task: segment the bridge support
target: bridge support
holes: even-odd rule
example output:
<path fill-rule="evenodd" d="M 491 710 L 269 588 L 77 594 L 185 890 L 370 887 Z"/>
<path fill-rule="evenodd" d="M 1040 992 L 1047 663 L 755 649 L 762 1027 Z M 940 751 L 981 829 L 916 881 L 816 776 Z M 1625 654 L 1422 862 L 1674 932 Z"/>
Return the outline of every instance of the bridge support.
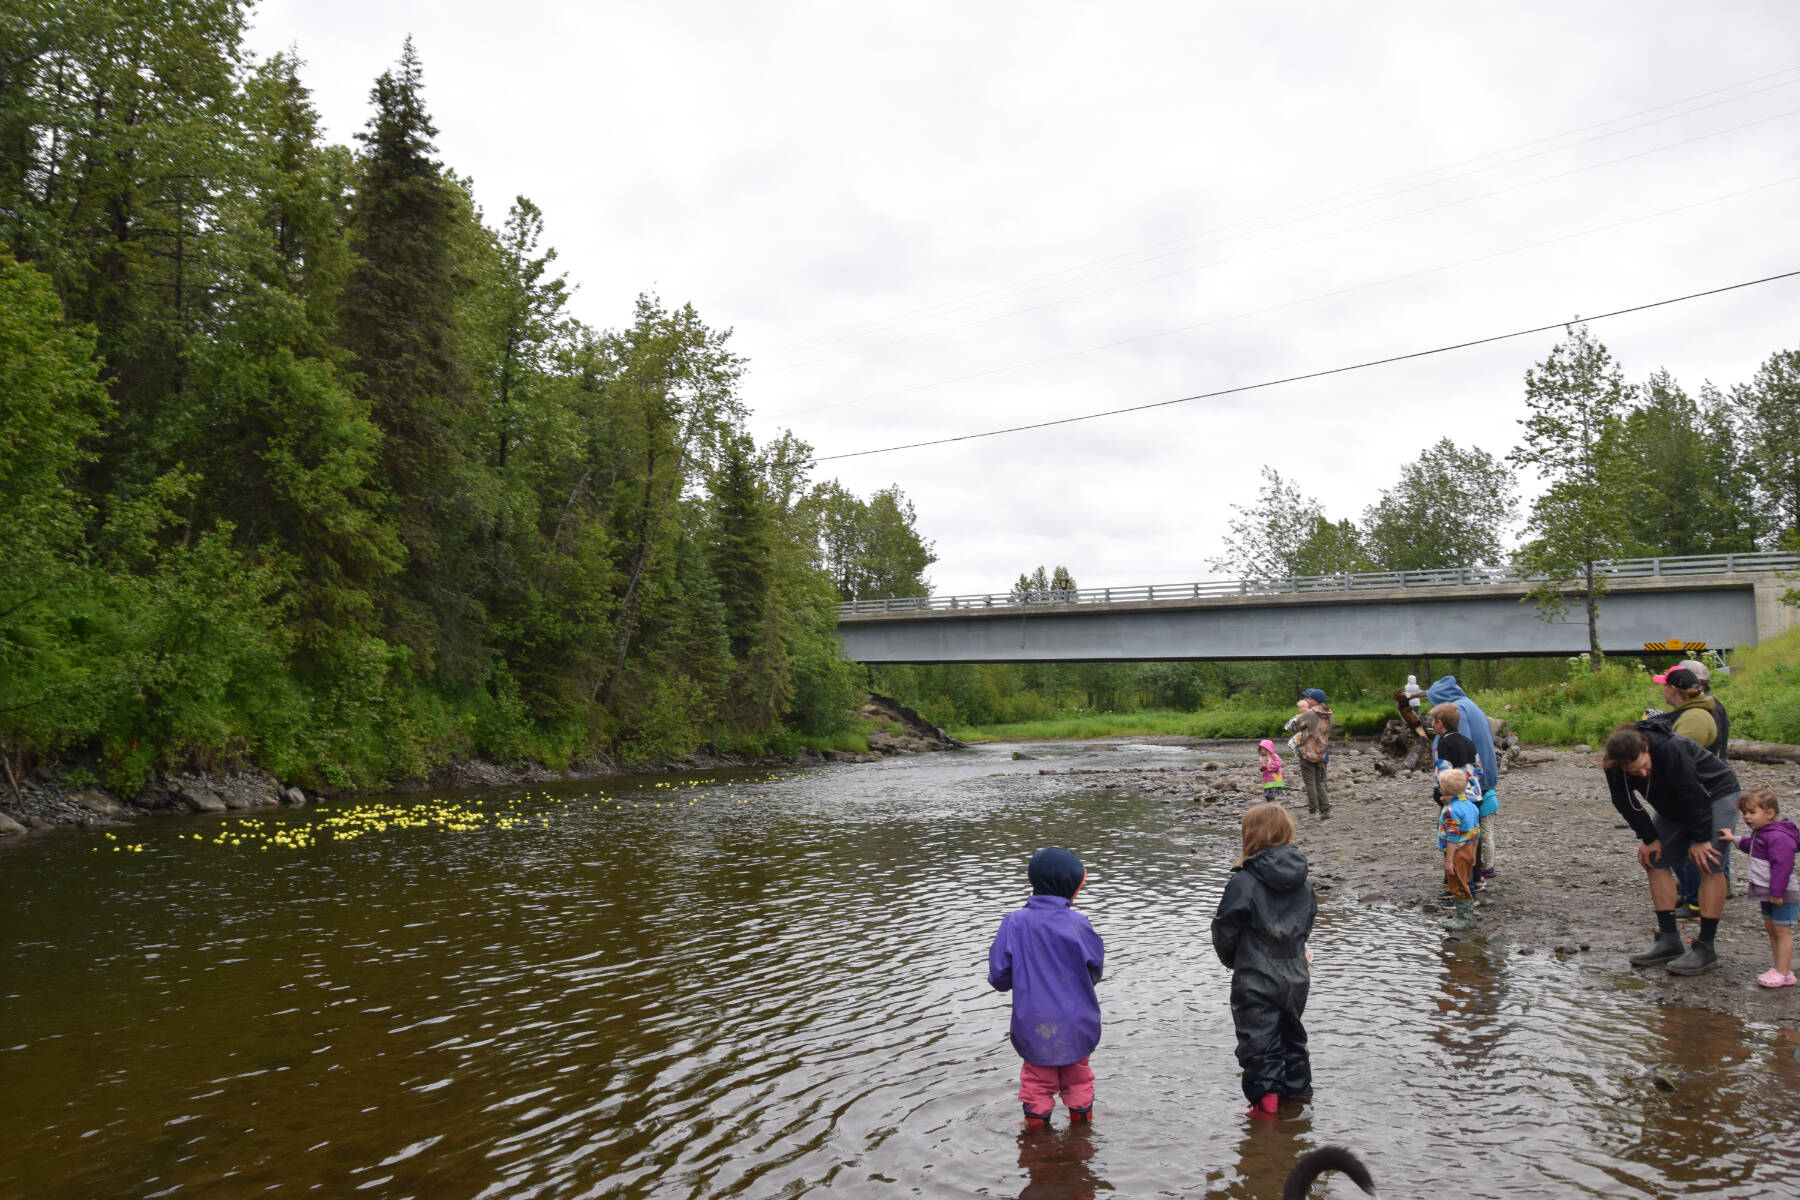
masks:
<path fill-rule="evenodd" d="M 1773 580 L 1759 581 L 1753 586 L 1757 643 L 1765 642 L 1784 633 L 1800 624 L 1800 607 L 1784 603 L 1782 597 L 1789 590 L 1800 587 L 1800 581 L 1791 581 L 1778 578 Z"/>

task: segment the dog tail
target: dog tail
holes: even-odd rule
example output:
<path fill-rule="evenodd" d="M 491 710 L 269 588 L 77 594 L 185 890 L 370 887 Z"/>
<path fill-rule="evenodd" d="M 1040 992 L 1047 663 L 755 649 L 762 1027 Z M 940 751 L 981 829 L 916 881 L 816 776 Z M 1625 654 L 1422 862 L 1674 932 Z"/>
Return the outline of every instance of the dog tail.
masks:
<path fill-rule="evenodd" d="M 1343 1172 L 1366 1194 L 1374 1196 L 1375 1191 L 1370 1173 L 1358 1157 L 1346 1147 L 1327 1145 L 1306 1153 L 1297 1160 L 1285 1182 L 1281 1195 L 1283 1200 L 1304 1200 L 1310 1186 L 1317 1177 L 1329 1171 L 1335 1170 Z"/>

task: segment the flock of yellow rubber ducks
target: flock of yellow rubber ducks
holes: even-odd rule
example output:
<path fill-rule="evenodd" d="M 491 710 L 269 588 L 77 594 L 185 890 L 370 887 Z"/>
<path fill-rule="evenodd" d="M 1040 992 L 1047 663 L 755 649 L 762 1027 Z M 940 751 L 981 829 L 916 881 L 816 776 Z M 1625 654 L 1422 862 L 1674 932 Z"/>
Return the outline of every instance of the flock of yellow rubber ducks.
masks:
<path fill-rule="evenodd" d="M 262 850 L 301 850 L 326 842 L 347 842 L 370 834 L 419 829 L 458 833 L 484 829 L 510 830 L 534 825 L 534 819 L 517 811 L 527 804 L 573 808 L 585 803 L 590 809 L 661 808 L 691 807 L 715 796 L 715 789 L 736 789 L 739 785 L 766 782 L 750 779 L 731 781 L 659 781 L 634 794 L 644 798 L 623 800 L 603 793 L 556 797 L 546 792 L 521 794 L 505 798 L 496 808 L 485 808 L 477 801 L 435 798 L 410 804 L 383 802 L 326 810 L 319 819 L 302 823 L 263 816 L 246 817 L 228 821 L 205 833 L 180 833 L 175 838 L 231 848 L 253 847 Z M 121 840 L 109 831 L 104 836 L 113 852 L 142 853 L 145 844 Z M 549 816 L 538 815 L 535 822 L 541 829 L 550 827 Z M 737 805 L 750 804 L 751 797 L 730 796 Z M 675 793 L 665 800 L 652 800 L 649 796 Z M 101 852 L 109 847 L 96 845 L 93 852 Z M 696 793 L 683 799 L 682 792 Z"/>

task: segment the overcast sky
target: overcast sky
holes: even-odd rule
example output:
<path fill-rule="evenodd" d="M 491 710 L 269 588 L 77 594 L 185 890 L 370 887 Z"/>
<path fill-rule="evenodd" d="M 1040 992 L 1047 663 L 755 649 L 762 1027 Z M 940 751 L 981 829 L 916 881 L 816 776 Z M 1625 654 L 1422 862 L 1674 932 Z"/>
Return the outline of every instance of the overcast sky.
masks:
<path fill-rule="evenodd" d="M 539 203 L 585 322 L 621 326 L 640 291 L 694 306 L 750 361 L 744 391 L 759 441 L 788 426 L 825 456 L 1153 402 L 1437 346 L 1800 269 L 1800 3 L 1516 2 L 1507 4 L 861 3 L 264 0 L 250 38 L 258 54 L 296 47 L 331 138 L 346 141 L 367 121 L 370 83 L 414 36 L 445 163 L 472 180 L 491 225 L 520 193 Z M 1547 334 L 1413 362 L 1046 430 L 820 464 L 859 495 L 898 483 L 940 558 L 929 573 L 936 593 L 1003 591 L 1022 569 L 1066 563 L 1083 587 L 1210 578 L 1234 504 L 1253 500 L 1265 462 L 1323 501 L 1329 516 L 1357 518 L 1417 452 L 1444 435 L 1502 456 L 1517 440 L 1525 373 L 1557 340 Z M 1747 381 L 1772 351 L 1800 346 L 1800 279 L 1594 324 L 1632 380 L 1665 366 L 1689 389 Z"/>

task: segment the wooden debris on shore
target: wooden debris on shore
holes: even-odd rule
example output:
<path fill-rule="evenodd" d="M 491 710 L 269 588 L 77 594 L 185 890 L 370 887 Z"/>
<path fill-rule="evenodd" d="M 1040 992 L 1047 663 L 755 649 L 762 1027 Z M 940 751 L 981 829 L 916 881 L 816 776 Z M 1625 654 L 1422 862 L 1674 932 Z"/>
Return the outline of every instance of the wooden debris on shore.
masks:
<path fill-rule="evenodd" d="M 1800 764 L 1800 746 L 1741 739 L 1732 739 L 1727 750 L 1727 758 L 1770 764 Z"/>

